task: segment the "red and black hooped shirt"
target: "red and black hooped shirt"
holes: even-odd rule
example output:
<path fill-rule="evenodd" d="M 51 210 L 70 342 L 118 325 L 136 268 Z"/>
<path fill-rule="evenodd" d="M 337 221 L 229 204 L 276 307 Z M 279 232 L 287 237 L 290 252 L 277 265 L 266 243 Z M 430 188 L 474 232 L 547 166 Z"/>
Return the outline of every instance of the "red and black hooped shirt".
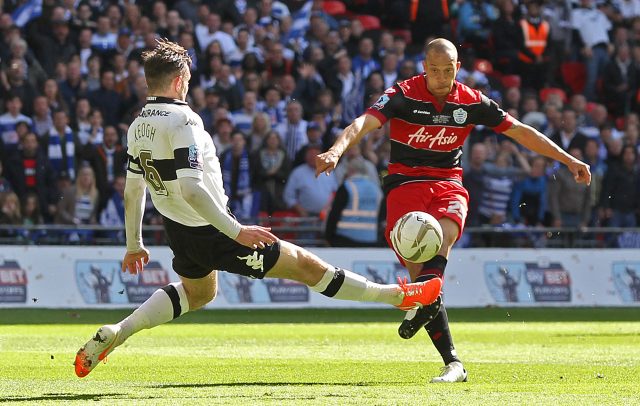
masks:
<path fill-rule="evenodd" d="M 449 180 L 462 183 L 461 157 L 463 144 L 475 125 L 482 125 L 493 128 L 497 132 L 502 132 L 510 128 L 514 119 L 499 107 L 497 103 L 476 90 L 456 81 L 452 90 L 442 106 L 427 88 L 425 75 L 421 74 L 398 83 L 387 89 L 374 105 L 367 109 L 366 113 L 375 116 L 383 124 L 390 119 L 391 149 L 390 162 L 388 168 L 389 173 L 384 180 L 384 187 L 387 192 L 391 189 L 405 182 L 420 180 Z"/>

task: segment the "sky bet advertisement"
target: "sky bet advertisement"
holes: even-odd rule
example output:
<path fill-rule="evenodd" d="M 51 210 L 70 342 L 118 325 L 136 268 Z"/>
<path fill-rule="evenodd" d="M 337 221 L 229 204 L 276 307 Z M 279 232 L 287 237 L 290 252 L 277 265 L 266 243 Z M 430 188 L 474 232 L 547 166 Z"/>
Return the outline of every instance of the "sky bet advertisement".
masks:
<path fill-rule="evenodd" d="M 485 263 L 484 270 L 485 282 L 495 301 L 500 302 L 520 303 L 531 302 L 571 302 L 571 279 L 568 271 L 564 269 L 562 264 L 558 262 L 515 262 L 495 262 Z"/>

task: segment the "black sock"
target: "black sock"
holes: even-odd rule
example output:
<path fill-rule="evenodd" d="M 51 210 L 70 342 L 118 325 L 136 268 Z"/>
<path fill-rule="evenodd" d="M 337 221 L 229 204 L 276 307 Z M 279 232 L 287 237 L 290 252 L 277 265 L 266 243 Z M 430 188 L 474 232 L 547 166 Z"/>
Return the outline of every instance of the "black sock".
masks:
<path fill-rule="evenodd" d="M 443 359 L 445 365 L 455 361 L 460 362 L 455 349 L 450 331 L 446 309 L 443 302 L 436 317 L 424 327 L 425 328 L 431 340 Z"/>
<path fill-rule="evenodd" d="M 434 345 L 440 354 L 445 364 L 445 365 L 455 361 L 460 362 L 455 350 L 449 327 L 448 319 L 444 302 L 440 306 L 437 314 L 434 319 L 425 326 L 425 328 Z M 424 263 L 421 271 L 416 279 L 416 282 L 425 281 L 431 279 L 436 276 L 443 278 L 445 268 L 448 260 L 443 256 L 437 254 L 434 258 Z"/>

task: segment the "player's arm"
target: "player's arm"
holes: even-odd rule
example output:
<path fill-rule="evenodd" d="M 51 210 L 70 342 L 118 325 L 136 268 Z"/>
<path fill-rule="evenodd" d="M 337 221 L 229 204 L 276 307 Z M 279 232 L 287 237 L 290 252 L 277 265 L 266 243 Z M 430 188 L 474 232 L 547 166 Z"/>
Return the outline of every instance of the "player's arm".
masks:
<path fill-rule="evenodd" d="M 146 199 L 146 185 L 144 179 L 138 174 L 131 172 L 131 164 L 130 162 L 124 192 L 125 221 L 126 241 L 127 252 L 122 263 L 122 272 L 129 271 L 132 275 L 142 271 L 144 266 L 149 261 L 149 253 L 144 246 L 142 236 L 142 221 Z"/>
<path fill-rule="evenodd" d="M 324 171 L 328 174 L 334 170 L 340 158 L 344 152 L 352 146 L 358 144 L 366 134 L 381 126 L 380 120 L 371 114 L 364 113 L 353 121 L 349 126 L 347 126 L 336 140 L 331 148 L 327 152 L 320 154 L 316 157 L 316 177 Z"/>
<path fill-rule="evenodd" d="M 396 113 L 404 104 L 404 100 L 401 89 L 398 85 L 394 85 L 386 90 L 374 104 L 366 110 L 364 114 L 355 119 L 341 134 L 336 140 L 333 145 L 327 152 L 320 154 L 316 157 L 316 176 L 323 172 L 328 174 L 335 169 L 340 158 L 345 151 L 352 146 L 358 144 L 366 134 L 375 129 L 379 128 L 396 115 Z"/>
<path fill-rule="evenodd" d="M 226 207 L 222 207 L 205 186 L 201 178 L 187 176 L 178 178 L 182 196 L 187 203 L 202 217 L 219 230 L 230 238 L 235 240 L 241 244 L 252 248 L 263 247 L 272 244 L 278 239 L 268 231 L 271 229 L 258 226 L 242 226 L 240 223 L 227 213 Z"/>
<path fill-rule="evenodd" d="M 203 179 L 203 152 L 205 148 L 202 134 L 197 126 L 190 125 L 185 117 L 186 124 L 181 120 L 173 131 L 172 146 L 174 151 L 176 175 L 179 184 L 182 197 L 200 216 L 230 238 L 250 248 L 263 247 L 268 244 L 274 243 L 277 239 L 267 228 L 256 226 L 243 226 L 227 212 L 227 208 L 219 201 L 205 185 Z M 224 189 L 216 192 L 224 195 Z"/>
<path fill-rule="evenodd" d="M 591 176 L 589 166 L 583 162 L 573 157 L 564 151 L 556 144 L 541 133 L 532 127 L 522 123 L 516 119 L 512 118 L 512 126 L 503 132 L 503 133 L 528 149 L 565 164 L 574 176 L 575 180 L 580 183 L 590 184 Z"/>

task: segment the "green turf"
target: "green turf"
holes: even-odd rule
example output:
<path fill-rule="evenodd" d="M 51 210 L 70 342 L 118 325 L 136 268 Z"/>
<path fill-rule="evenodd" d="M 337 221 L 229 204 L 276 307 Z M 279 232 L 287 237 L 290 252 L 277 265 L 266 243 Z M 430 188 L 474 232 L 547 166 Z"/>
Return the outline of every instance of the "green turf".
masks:
<path fill-rule="evenodd" d="M 396 334 L 398 311 L 356 310 L 203 311 L 185 315 L 180 321 L 138 334 L 117 350 L 87 378 L 77 379 L 73 373 L 72 363 L 75 352 L 94 332 L 99 325 L 119 320 L 128 311 L 44 310 L 0 310 L 0 402 L 23 404 L 71 403 L 176 405 L 181 404 L 295 405 L 304 404 L 327 405 L 495 405 L 640 405 L 640 309 L 487 309 L 454 309 L 449 312 L 457 347 L 470 373 L 469 383 L 450 385 L 432 385 L 426 383 L 440 368 L 439 357 L 424 333 L 410 341 L 402 341 Z"/>

